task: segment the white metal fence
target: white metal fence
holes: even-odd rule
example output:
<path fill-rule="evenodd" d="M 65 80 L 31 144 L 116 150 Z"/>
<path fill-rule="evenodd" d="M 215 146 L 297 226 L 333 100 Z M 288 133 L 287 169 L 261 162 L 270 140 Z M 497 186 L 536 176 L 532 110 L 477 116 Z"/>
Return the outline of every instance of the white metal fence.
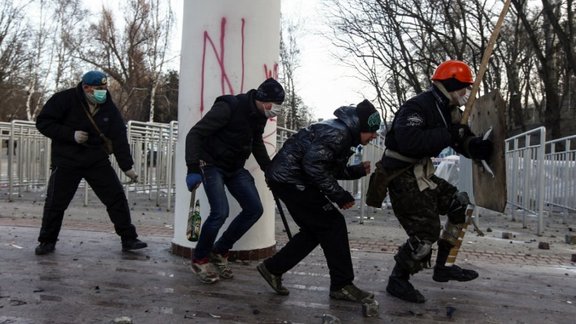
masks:
<path fill-rule="evenodd" d="M 563 215 L 563 222 L 567 223 L 570 214 L 576 212 L 576 135 L 546 142 L 546 131 L 543 126 L 510 138 L 506 140 L 506 157 L 507 175 L 508 207 L 514 221 L 517 213 L 521 212 L 523 225 L 527 227 L 528 215 L 536 218 L 536 230 L 538 235 L 543 234 L 545 217 L 554 217 L 559 214 Z"/>
<path fill-rule="evenodd" d="M 544 126 L 506 139 L 506 145 L 507 208 L 514 221 L 520 213 L 525 227 L 530 217 L 537 219 L 537 235 L 544 229 L 544 216 L 562 214 L 564 223 L 568 221 L 568 217 L 576 211 L 576 135 L 546 142 L 546 131 Z M 127 185 L 127 193 L 136 192 L 148 194 L 150 199 L 155 201 L 158 206 L 162 205 L 171 211 L 175 189 L 174 168 L 175 145 L 178 133 L 178 122 L 166 124 L 131 121 L 127 124 L 129 140 L 135 163 L 135 169 L 140 176 L 140 183 Z M 9 123 L 0 123 L 0 189 L 7 192 L 6 196 L 9 201 L 22 196 L 23 192 L 44 190 L 49 177 L 50 151 L 50 140 L 38 132 L 33 122 L 23 121 L 13 121 Z M 381 157 L 384 149 L 383 137 L 379 137 L 370 144 L 355 152 L 351 160 L 371 161 L 373 166 Z M 368 177 L 353 181 L 340 181 L 342 186 L 363 202 L 367 187 Z M 296 132 L 278 126 L 277 133 L 277 149 L 281 148 L 285 140 Z M 360 203 L 362 222 L 366 214 L 365 205 Z M 124 178 L 113 158 L 113 165 L 124 180 Z M 90 188 L 82 184 L 87 193 Z M 88 204 L 88 193 L 84 202 Z"/>
<path fill-rule="evenodd" d="M 23 121 L 13 121 L 9 123 L 0 123 L 0 141 L 2 149 L 0 160 L 0 188 L 5 191 L 8 201 L 22 196 L 23 192 L 29 192 L 44 191 L 50 175 L 50 140 L 38 132 L 33 122 Z M 138 191 L 147 193 L 151 199 L 155 200 L 158 206 L 163 205 L 170 211 L 173 200 L 174 189 L 174 151 L 177 134 L 177 121 L 169 124 L 149 123 L 130 121 L 127 125 L 130 145 L 135 163 L 134 168 L 140 177 L 138 184 L 126 184 L 126 190 L 127 194 Z M 89 189 L 83 180 L 79 187 L 85 189 L 84 204 L 88 204 L 89 197 L 88 193 Z M 122 179 L 127 180 L 119 168 L 114 158 L 111 158 L 112 164 L 116 171 Z"/>
<path fill-rule="evenodd" d="M 8 200 L 11 201 L 14 196 L 22 196 L 22 192 L 36 190 L 39 186 L 43 186 L 47 182 L 49 174 L 50 154 L 50 143 L 49 139 L 40 134 L 32 122 L 15 120 L 10 123 L 0 123 L 0 146 L 2 149 L 0 153 L 0 187 L 6 189 L 8 193 Z"/>
<path fill-rule="evenodd" d="M 506 140 L 506 152 L 507 200 L 511 215 L 513 220 L 515 220 L 517 212 L 522 211 L 522 216 L 523 226 L 526 227 L 527 219 L 527 215 L 532 214 L 537 215 L 537 233 L 540 234 L 543 229 L 544 205 L 543 189 L 544 181 L 544 149 L 546 132 L 544 127 L 541 127 L 510 138 Z"/>
<path fill-rule="evenodd" d="M 576 212 L 576 135 L 546 142 L 545 151 L 544 176 L 545 181 L 544 188 L 544 200 L 551 212 L 560 209 L 561 213 L 564 217 L 563 223 L 568 223 L 567 214 Z"/>

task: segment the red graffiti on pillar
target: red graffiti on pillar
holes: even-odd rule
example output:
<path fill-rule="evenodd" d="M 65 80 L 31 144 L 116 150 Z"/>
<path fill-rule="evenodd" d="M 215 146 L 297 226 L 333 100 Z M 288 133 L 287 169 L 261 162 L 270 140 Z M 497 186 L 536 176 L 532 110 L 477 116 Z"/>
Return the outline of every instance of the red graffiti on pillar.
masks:
<path fill-rule="evenodd" d="M 218 49 L 207 31 L 204 31 L 202 58 L 201 79 L 200 109 L 201 113 L 204 111 L 204 98 L 205 76 L 206 60 L 207 44 L 211 47 L 220 69 L 221 75 L 221 88 L 222 94 L 233 94 L 235 93 L 226 70 L 225 59 L 225 47 L 226 25 L 227 20 L 224 16 L 221 20 L 221 27 L 219 41 L 219 47 Z M 243 92 L 245 73 L 245 60 L 244 54 L 245 38 L 245 20 L 243 17 L 241 20 L 241 79 L 240 92 Z"/>
<path fill-rule="evenodd" d="M 208 31 L 204 31 L 203 38 L 202 63 L 201 71 L 200 100 L 200 112 L 202 115 L 205 109 L 204 102 L 205 83 L 206 55 L 209 47 L 211 48 L 220 70 L 221 94 L 235 94 L 235 92 L 227 72 L 225 57 L 225 53 L 226 25 L 227 21 L 224 16 L 221 20 L 219 40 L 218 47 L 214 42 Z M 241 71 L 240 88 L 239 93 L 243 93 L 244 89 L 245 75 L 245 28 L 246 22 L 244 18 L 241 19 L 241 29 L 240 33 L 241 39 L 241 52 L 240 50 Z M 270 70 L 267 64 L 263 64 L 265 79 L 270 78 L 278 79 L 279 66 L 276 62 Z M 262 135 L 265 145 L 271 145 L 274 151 L 276 148 L 276 131 L 274 126 L 274 131 Z M 276 118 L 270 118 L 269 123 L 276 123 Z"/>
<path fill-rule="evenodd" d="M 278 79 L 278 71 L 279 67 L 277 63 L 275 63 L 272 70 L 268 70 L 268 67 L 265 63 L 264 66 L 264 70 L 265 78 L 271 78 Z"/>

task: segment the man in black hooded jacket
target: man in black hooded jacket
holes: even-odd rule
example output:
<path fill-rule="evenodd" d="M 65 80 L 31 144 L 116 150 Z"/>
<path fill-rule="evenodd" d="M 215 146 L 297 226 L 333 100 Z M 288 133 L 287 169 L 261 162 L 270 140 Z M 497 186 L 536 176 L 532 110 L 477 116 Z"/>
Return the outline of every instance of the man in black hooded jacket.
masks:
<path fill-rule="evenodd" d="M 280 83 L 272 78 L 268 78 L 256 89 L 252 89 L 245 93 L 236 95 L 226 95 L 218 97 L 209 111 L 191 128 L 186 137 L 185 159 L 188 170 L 186 181 L 189 190 L 194 191 L 202 182 L 210 207 L 210 213 L 203 223 L 198 241 L 192 257 L 192 269 L 201 282 L 211 284 L 223 279 L 233 279 L 232 269 L 228 265 L 229 250 L 259 219 L 263 213 L 263 208 L 255 182 L 251 174 L 244 166 L 251 153 L 263 171 L 270 165 L 270 158 L 264 144 L 263 133 L 268 119 L 275 117 L 280 112 L 285 93 Z M 229 215 L 229 205 L 226 189 L 238 202 L 242 209 L 218 239 L 218 234 Z"/>
<path fill-rule="evenodd" d="M 280 295 L 288 295 L 289 291 L 282 285 L 281 276 L 295 266 L 320 244 L 327 261 L 330 277 L 330 298 L 359 302 L 366 302 L 374 298 L 373 294 L 359 289 L 353 284 L 354 276 L 346 224 L 343 214 L 334 205 L 342 209 L 351 208 L 355 202 L 354 197 L 337 183 L 339 179 L 357 179 L 370 173 L 370 162 L 366 161 L 356 165 L 348 165 L 348 161 L 353 152 L 351 148 L 367 144 L 376 137 L 376 133 L 380 126 L 380 115 L 369 101 L 365 100 L 354 107 L 342 107 L 333 112 L 337 118 L 313 124 L 289 138 L 274 158 L 265 175 L 268 185 L 277 198 L 283 201 L 300 230 L 278 253 L 258 265 L 257 269 L 272 288 Z"/>
<path fill-rule="evenodd" d="M 40 243 L 34 252 L 38 255 L 48 254 L 54 251 L 63 220 L 64 213 L 75 194 L 81 180 L 85 179 L 98 197 L 106 206 L 108 214 L 114 225 L 116 233 L 121 237 L 123 250 L 131 250 L 145 248 L 147 244 L 137 239 L 136 229 L 132 223 L 126 195 L 116 173 L 110 164 L 109 153 L 104 148 L 104 137 L 111 141 L 113 152 L 121 170 L 133 181 L 137 182 L 138 176 L 133 169 L 133 162 L 127 137 L 125 124 L 107 89 L 107 76 L 101 71 L 90 71 L 85 74 L 78 86 L 54 94 L 46 103 L 36 119 L 36 127 L 43 134 L 51 139 L 51 165 L 52 171 L 49 180 L 40 233 L 38 240 Z M 90 121 L 89 114 L 96 125 Z"/>

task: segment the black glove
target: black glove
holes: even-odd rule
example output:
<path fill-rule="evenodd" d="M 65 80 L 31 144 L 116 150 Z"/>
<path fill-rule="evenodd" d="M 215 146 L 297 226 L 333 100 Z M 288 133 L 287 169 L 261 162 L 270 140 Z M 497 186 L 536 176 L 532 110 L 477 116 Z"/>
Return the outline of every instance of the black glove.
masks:
<path fill-rule="evenodd" d="M 348 203 L 352 202 L 356 202 L 353 196 L 348 192 L 347 191 L 343 191 L 329 197 L 331 201 L 332 201 L 337 204 L 339 208 L 341 208 Z"/>
<path fill-rule="evenodd" d="M 462 144 L 465 139 L 472 136 L 475 136 L 470 129 L 468 125 L 458 124 L 453 124 L 449 127 L 448 131 L 450 132 L 452 139 L 454 143 Z"/>
<path fill-rule="evenodd" d="M 484 140 L 480 137 L 473 137 L 468 143 L 468 147 L 467 151 L 468 151 L 472 159 L 481 160 L 489 160 L 493 152 L 493 142 L 489 139 Z"/>

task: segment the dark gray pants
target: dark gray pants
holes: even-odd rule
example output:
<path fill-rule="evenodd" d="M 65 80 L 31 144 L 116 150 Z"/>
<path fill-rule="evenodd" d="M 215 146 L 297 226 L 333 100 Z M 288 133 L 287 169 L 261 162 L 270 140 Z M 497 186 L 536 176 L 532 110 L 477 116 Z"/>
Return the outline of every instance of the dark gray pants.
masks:
<path fill-rule="evenodd" d="M 122 185 L 119 180 L 117 175 L 110 165 L 104 165 L 100 166 L 87 168 L 73 168 L 57 167 L 53 168 L 48 185 L 42 220 L 42 226 L 38 240 L 40 242 L 56 242 L 61 229 L 64 213 L 68 207 L 76 192 L 80 181 L 84 178 L 104 205 L 113 224 L 116 232 L 123 240 L 136 238 L 137 234 L 134 226 L 132 225 L 129 207 Z"/>
<path fill-rule="evenodd" d="M 280 275 L 288 271 L 294 267 L 319 245 L 323 251 L 328 265 L 331 283 L 330 290 L 338 290 L 353 282 L 354 276 L 346 223 L 343 215 L 324 195 L 315 188 L 310 187 L 300 190 L 294 185 L 270 183 L 270 187 L 273 192 L 286 206 L 292 217 L 300 229 L 286 245 L 273 256 L 264 262 L 267 269 L 273 274 Z"/>

